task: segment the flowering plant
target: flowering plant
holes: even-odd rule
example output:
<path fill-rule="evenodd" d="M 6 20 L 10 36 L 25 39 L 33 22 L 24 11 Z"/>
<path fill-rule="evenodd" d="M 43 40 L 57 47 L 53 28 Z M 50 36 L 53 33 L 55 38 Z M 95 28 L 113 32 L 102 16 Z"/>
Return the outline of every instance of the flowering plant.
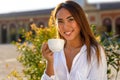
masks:
<path fill-rule="evenodd" d="M 31 26 L 31 30 L 29 31 L 22 30 L 21 32 L 23 36 L 21 36 L 25 38 L 24 42 L 20 39 L 19 38 L 17 43 L 16 41 L 15 44 L 19 53 L 19 57 L 18 55 L 17 59 L 21 64 L 22 62 L 23 68 L 24 66 L 23 72 L 24 76 L 23 74 L 23 78 L 20 78 L 17 76 L 12 75 L 15 77 L 19 80 L 23 80 L 24 77 L 28 79 L 26 80 L 40 80 L 46 65 L 45 66 L 46 62 L 45 64 L 46 61 L 43 59 L 41 51 L 41 47 L 43 43 L 44 41 L 45 43 L 48 39 L 52 38 L 56 38 L 57 34 L 56 34 L 57 32 L 55 31 L 57 31 L 55 26 L 51 24 L 49 20 L 49 24 L 50 24 L 48 27 L 40 28 L 37 27 L 36 24 L 33 23 Z M 50 21 L 51 19 L 53 17 L 50 17 Z"/>
<path fill-rule="evenodd" d="M 107 72 L 108 76 L 108 80 L 113 80 L 113 77 L 116 78 L 114 80 L 117 80 L 118 78 L 118 74 L 120 70 L 120 43 L 118 39 L 113 37 L 113 33 L 111 33 L 113 32 L 109 33 L 102 31 L 104 32 L 98 32 L 95 25 L 92 25 L 91 28 L 95 35 L 97 40 L 98 40 L 99 44 L 100 42 L 103 47 L 104 47 L 106 55 L 107 61 L 107 70 L 108 68 Z"/>

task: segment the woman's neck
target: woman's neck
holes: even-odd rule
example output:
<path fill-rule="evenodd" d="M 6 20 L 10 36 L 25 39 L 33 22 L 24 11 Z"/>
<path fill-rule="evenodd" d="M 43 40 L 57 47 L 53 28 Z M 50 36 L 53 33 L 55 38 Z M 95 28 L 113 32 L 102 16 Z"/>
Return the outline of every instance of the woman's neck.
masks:
<path fill-rule="evenodd" d="M 66 48 L 73 49 L 80 48 L 83 44 L 81 40 L 77 40 L 73 41 L 67 41 L 65 47 Z"/>

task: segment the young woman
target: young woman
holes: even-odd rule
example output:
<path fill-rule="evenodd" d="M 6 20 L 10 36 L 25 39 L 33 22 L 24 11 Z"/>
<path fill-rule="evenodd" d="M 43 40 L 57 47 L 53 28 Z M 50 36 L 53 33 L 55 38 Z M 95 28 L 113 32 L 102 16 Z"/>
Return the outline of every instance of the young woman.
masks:
<path fill-rule="evenodd" d="M 61 38 L 65 40 L 65 43 L 64 48 L 62 51 L 55 53 L 51 52 L 49 48 L 47 43 L 43 44 L 42 51 L 44 57 L 47 61 L 47 66 L 44 73 L 42 77 L 42 80 L 107 80 L 107 73 L 106 75 L 107 69 L 106 59 L 103 48 L 99 45 L 91 31 L 90 27 L 87 20 L 86 16 L 80 5 L 79 5 L 73 1 L 67 1 L 62 3 L 61 3 L 56 7 L 54 11 L 54 15 L 60 36 Z"/>

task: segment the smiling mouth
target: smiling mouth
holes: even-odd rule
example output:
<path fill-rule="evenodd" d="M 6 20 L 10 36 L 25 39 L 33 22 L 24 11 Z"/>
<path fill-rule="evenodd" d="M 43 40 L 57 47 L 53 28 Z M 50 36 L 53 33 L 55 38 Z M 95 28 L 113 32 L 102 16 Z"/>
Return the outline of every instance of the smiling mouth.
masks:
<path fill-rule="evenodd" d="M 71 31 L 65 32 L 64 33 L 65 35 L 70 36 L 74 30 Z"/>

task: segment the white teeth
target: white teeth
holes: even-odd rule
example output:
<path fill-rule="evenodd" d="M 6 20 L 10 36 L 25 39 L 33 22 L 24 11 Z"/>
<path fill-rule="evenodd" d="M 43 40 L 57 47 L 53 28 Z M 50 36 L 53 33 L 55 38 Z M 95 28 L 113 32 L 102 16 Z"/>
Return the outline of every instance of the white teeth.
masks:
<path fill-rule="evenodd" d="M 65 34 L 69 35 L 70 34 L 72 33 L 70 32 L 65 32 Z"/>

